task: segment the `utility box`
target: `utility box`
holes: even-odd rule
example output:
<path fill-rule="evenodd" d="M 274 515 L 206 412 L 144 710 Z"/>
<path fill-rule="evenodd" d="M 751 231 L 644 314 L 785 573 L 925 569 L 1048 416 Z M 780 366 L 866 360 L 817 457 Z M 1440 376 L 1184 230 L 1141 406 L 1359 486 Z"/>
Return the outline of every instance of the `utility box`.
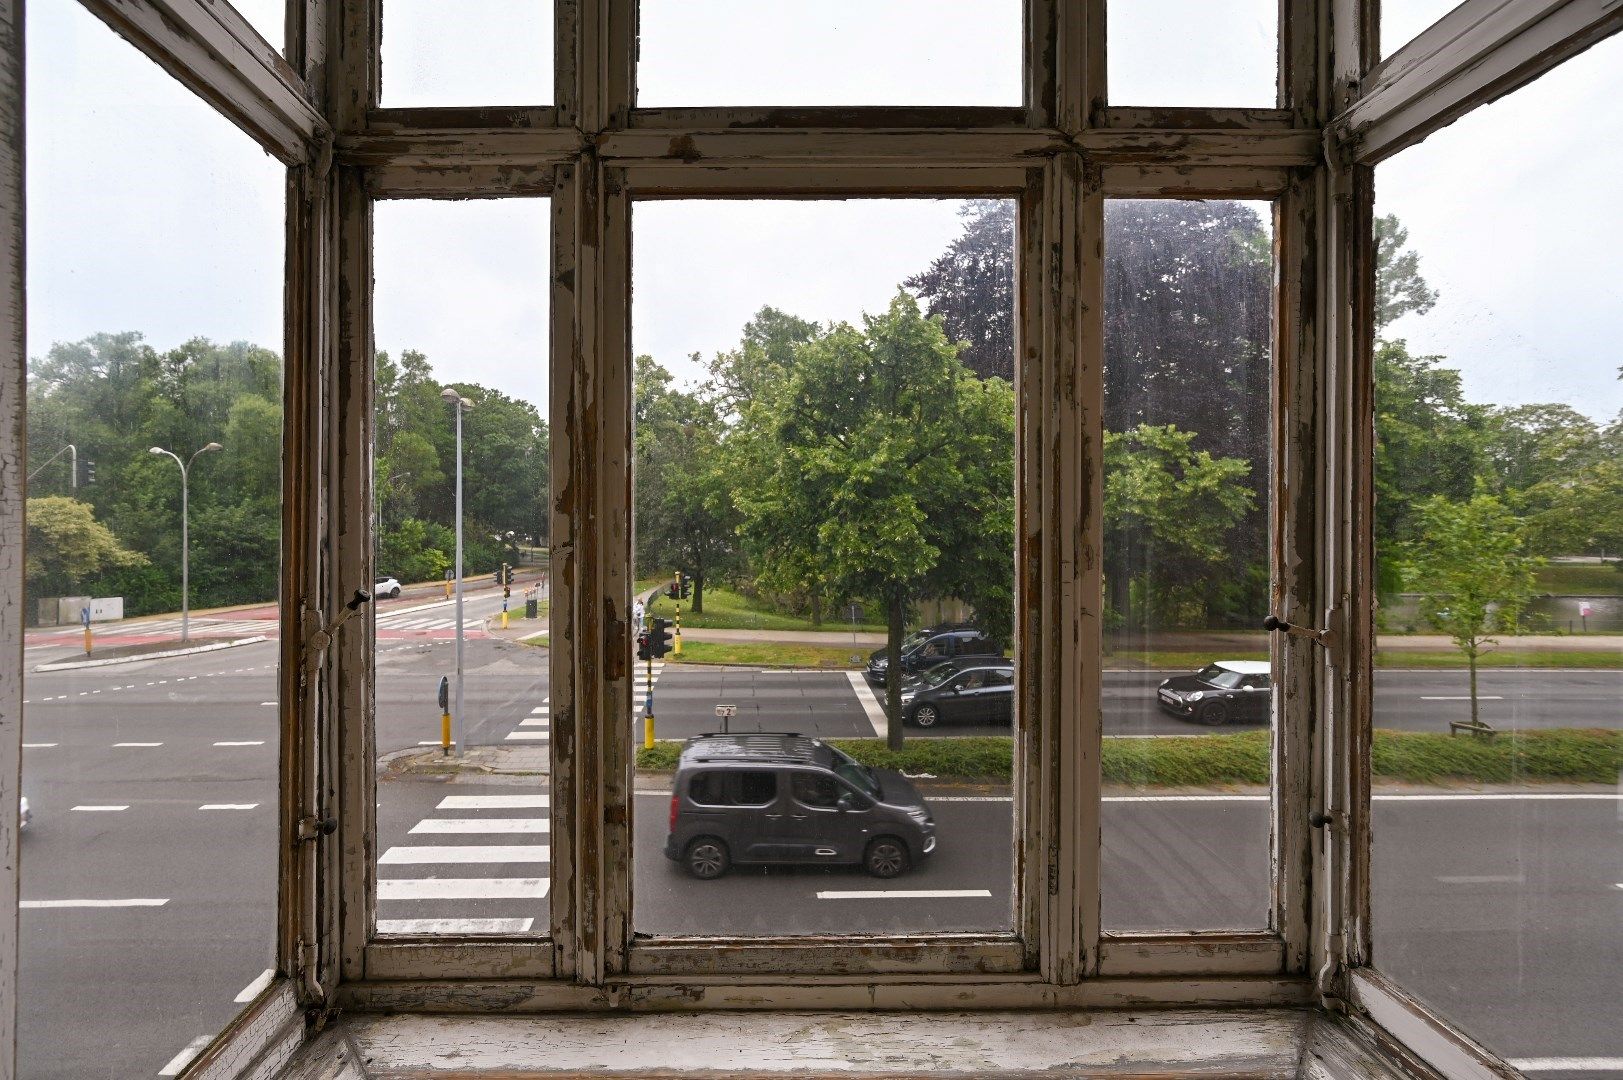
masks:
<path fill-rule="evenodd" d="M 538 600 L 532 597 L 525 600 L 525 619 L 534 619 L 538 617 Z"/>
<path fill-rule="evenodd" d="M 123 597 L 106 597 L 102 598 L 92 598 L 89 603 L 90 611 L 91 622 L 116 621 L 121 621 L 123 617 Z"/>
<path fill-rule="evenodd" d="M 79 625 L 81 621 L 81 612 L 92 605 L 92 598 L 87 596 L 61 597 L 57 599 L 58 608 L 54 625 Z"/>

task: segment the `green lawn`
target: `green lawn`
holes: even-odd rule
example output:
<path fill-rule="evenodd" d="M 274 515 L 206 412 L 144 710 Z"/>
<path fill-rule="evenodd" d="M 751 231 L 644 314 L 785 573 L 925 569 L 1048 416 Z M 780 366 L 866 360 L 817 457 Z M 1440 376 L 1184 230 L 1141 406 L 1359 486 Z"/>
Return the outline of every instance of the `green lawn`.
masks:
<path fill-rule="evenodd" d="M 1535 572 L 1538 591 L 1555 595 L 1602 595 L 1623 594 L 1623 572 L 1611 566 L 1554 564 L 1540 568 Z"/>
<path fill-rule="evenodd" d="M 852 625 L 832 617 L 839 614 L 837 607 L 821 625 L 814 625 L 809 617 L 782 612 L 766 602 L 745 596 L 731 589 L 707 584 L 704 594 L 704 612 L 696 615 L 691 609 L 691 600 L 682 601 L 682 621 L 684 629 L 688 628 L 849 631 Z M 649 615 L 670 618 L 675 614 L 677 604 L 662 592 L 649 610 Z M 860 622 L 855 626 L 858 632 L 885 632 L 884 625 Z"/>
<path fill-rule="evenodd" d="M 669 654 L 664 658 L 668 662 L 713 665 L 812 668 L 857 668 L 863 661 L 853 664 L 850 660 L 853 651 L 849 646 L 839 647 L 785 643 L 713 643 L 684 641 L 682 655 Z M 863 646 L 855 652 L 864 659 L 870 650 Z"/>

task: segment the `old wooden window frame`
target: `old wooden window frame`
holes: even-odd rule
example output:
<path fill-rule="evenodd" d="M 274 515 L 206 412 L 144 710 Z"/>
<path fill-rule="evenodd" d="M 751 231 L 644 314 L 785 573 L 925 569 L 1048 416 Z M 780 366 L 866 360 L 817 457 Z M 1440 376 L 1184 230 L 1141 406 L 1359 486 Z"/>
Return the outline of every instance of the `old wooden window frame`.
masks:
<path fill-rule="evenodd" d="M 1507 93 L 1623 27 L 1623 10 L 1607 0 L 1470 0 L 1376 65 L 1374 0 L 1282 0 L 1279 109 L 1145 109 L 1104 104 L 1104 0 L 1026 0 L 1025 104 L 1021 109 L 632 109 L 633 0 L 557 0 L 554 102 L 547 106 L 376 110 L 378 0 L 290 0 L 285 58 L 227 5 L 207 0 L 80 0 L 288 165 L 278 956 L 279 977 L 205 1052 L 188 1075 L 228 1075 L 283 1060 L 332 1005 L 468 1009 L 1297 1003 L 1318 997 L 1448 1076 L 1498 1075 L 1499 1062 L 1369 967 L 1369 771 L 1373 626 L 1371 317 L 1373 165 L 1468 111 Z M 621 654 L 627 614 L 629 364 L 624 352 L 628 200 L 645 193 L 916 194 L 1021 190 L 1022 324 L 1039 357 L 1022 369 L 1020 581 L 1028 800 L 1039 811 L 1021 881 L 1040 902 L 1022 910 L 1021 971 L 1009 966 L 1007 942 L 754 943 L 729 946 L 708 962 L 683 945 L 632 943 L 627 917 L 629 757 L 617 722 L 630 701 Z M 370 571 L 370 199 L 550 194 L 554 237 L 552 400 L 553 439 L 555 834 L 551 941 L 369 942 L 376 837 L 372 801 L 370 642 L 352 634 L 323 650 L 318 633 Z M 1101 936 L 1098 929 L 1097 623 L 1085 614 L 1097 591 L 1100 212 L 1104 196 L 1273 198 L 1275 206 L 1274 582 L 1281 615 L 1340 631 L 1334 654 L 1292 643 L 1280 649 L 1274 808 L 1276 933 Z M 21 0 L 0 0 L 0 170 L 6 225 L 0 282 L 13 330 L 0 343 L 0 516 L 20 536 L 23 378 Z M 0 674 L 0 769 L 20 770 L 22 621 L 8 614 L 0 644 L 13 659 Z M 0 997 L 16 1001 L 15 920 L 0 932 Z M 22 560 L 0 555 L 0 608 L 20 611 Z M 16 801 L 3 800 L 0 839 L 15 900 Z M 0 1037 L 15 1044 L 8 1010 Z"/>

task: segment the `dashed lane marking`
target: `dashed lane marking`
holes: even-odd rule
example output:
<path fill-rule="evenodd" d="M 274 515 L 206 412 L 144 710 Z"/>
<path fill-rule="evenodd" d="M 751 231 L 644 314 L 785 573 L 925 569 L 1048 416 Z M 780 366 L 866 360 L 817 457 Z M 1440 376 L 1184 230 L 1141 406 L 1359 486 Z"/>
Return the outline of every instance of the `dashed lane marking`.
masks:
<path fill-rule="evenodd" d="M 252 810 L 258 807 L 259 803 L 214 803 L 210 804 L 202 804 L 197 808 L 201 811 L 244 810 Z"/>
<path fill-rule="evenodd" d="M 168 898 L 80 899 L 39 900 L 21 900 L 18 905 L 24 909 L 100 908 L 162 907 L 169 902 Z"/>
<path fill-rule="evenodd" d="M 408 865 L 464 863 L 479 864 L 520 863 L 543 863 L 551 861 L 549 845 L 474 845 L 426 846 L 393 846 L 378 859 L 379 865 Z"/>
<path fill-rule="evenodd" d="M 212 744 L 216 747 L 232 747 L 255 746 L 261 746 L 265 745 L 265 740 L 241 740 L 239 741 L 217 741 Z"/>
<path fill-rule="evenodd" d="M 491 918 L 487 919 L 430 918 L 426 919 L 377 919 L 377 929 L 380 934 L 408 935 L 413 934 L 431 935 L 464 934 L 520 934 L 528 932 L 534 923 L 533 918 Z"/>
<path fill-rule="evenodd" d="M 442 799 L 436 808 L 441 810 L 462 809 L 526 809 L 547 808 L 549 804 L 549 796 L 545 794 L 536 795 L 500 795 L 448 796 Z"/>
<path fill-rule="evenodd" d="M 485 878 L 463 879 L 438 878 L 420 879 L 380 879 L 376 882 L 378 901 L 437 899 L 460 900 L 495 899 L 538 899 L 547 897 L 550 882 L 548 878 Z"/>
<path fill-rule="evenodd" d="M 158 1076 L 163 1077 L 176 1076 L 199 1055 L 212 1039 L 211 1035 L 203 1035 L 194 1039 L 159 1071 Z"/>
<path fill-rule="evenodd" d="M 128 804 L 119 805 L 109 804 L 88 804 L 84 805 L 77 805 L 71 808 L 72 811 L 89 812 L 121 812 L 130 809 Z"/>
<path fill-rule="evenodd" d="M 1423 701 L 1467 701 L 1471 700 L 1470 695 L 1460 696 L 1428 696 L 1422 695 L 1419 699 Z M 1477 701 L 1500 701 L 1505 699 L 1501 696 L 1478 695 Z"/>
<path fill-rule="evenodd" d="M 431 818 L 419 821 L 409 832 L 415 834 L 501 834 L 524 833 L 548 833 L 550 828 L 548 818 L 462 818 L 440 819 Z"/>
<path fill-rule="evenodd" d="M 55 742 L 40 742 L 30 743 L 26 742 L 22 744 L 24 748 L 53 748 L 58 746 L 59 744 Z"/>
<path fill-rule="evenodd" d="M 275 975 L 274 969 L 265 969 L 264 971 L 240 991 L 233 1000 L 239 1004 L 251 1002 L 267 987 L 269 986 Z"/>
<path fill-rule="evenodd" d="M 162 742 L 119 742 L 111 745 L 115 748 L 152 748 L 164 746 Z"/>
<path fill-rule="evenodd" d="M 815 895 L 822 900 L 869 899 L 938 899 L 961 898 L 990 898 L 992 894 L 989 890 L 979 889 L 967 890 L 865 890 L 843 891 L 820 891 Z"/>

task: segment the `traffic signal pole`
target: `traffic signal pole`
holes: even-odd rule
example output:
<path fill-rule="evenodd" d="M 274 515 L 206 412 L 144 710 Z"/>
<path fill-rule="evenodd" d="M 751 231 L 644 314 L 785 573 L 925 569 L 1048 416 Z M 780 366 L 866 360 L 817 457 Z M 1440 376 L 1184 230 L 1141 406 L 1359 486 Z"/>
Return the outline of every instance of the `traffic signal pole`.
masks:
<path fill-rule="evenodd" d="M 651 749 L 655 746 L 655 728 L 652 657 L 651 651 L 645 669 L 645 697 L 644 749 Z"/>

